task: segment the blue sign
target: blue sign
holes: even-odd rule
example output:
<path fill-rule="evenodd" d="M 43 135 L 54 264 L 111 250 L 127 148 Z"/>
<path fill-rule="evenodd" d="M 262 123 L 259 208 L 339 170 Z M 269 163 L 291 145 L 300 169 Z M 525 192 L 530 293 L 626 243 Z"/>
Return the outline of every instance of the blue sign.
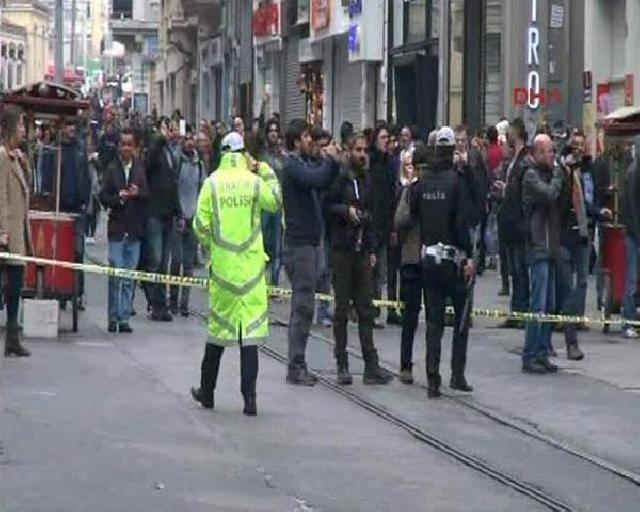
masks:
<path fill-rule="evenodd" d="M 359 50 L 360 41 L 359 32 L 360 32 L 359 25 L 355 24 L 351 24 L 349 27 L 348 36 L 348 49 L 350 53 L 357 53 Z"/>
<path fill-rule="evenodd" d="M 348 11 L 350 17 L 352 17 L 358 14 L 361 14 L 363 9 L 363 0 L 349 0 Z"/>

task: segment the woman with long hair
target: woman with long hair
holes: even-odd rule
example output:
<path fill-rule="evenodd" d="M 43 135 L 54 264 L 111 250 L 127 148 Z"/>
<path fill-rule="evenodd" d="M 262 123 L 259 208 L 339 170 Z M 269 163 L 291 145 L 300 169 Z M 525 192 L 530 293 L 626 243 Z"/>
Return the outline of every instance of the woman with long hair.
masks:
<path fill-rule="evenodd" d="M 17 107 L 9 105 L 4 107 L 0 113 L 0 250 L 25 256 L 31 252 L 30 233 L 28 220 L 29 200 L 29 167 L 20 148 L 23 138 L 24 128 L 22 111 Z M 6 280 L 5 295 L 7 314 L 5 349 L 4 356 L 28 357 L 31 353 L 21 345 L 18 317 L 19 302 L 22 290 L 25 263 L 17 261 L 7 261 L 2 263 L 5 269 Z"/>

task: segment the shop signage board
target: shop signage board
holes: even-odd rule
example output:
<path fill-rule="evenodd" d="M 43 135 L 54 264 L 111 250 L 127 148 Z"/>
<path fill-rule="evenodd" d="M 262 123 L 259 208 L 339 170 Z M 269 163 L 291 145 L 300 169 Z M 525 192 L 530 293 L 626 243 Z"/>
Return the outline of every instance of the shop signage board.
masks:
<path fill-rule="evenodd" d="M 297 23 L 299 24 L 308 23 L 310 18 L 309 13 L 309 0 L 298 0 L 297 5 Z"/>
<path fill-rule="evenodd" d="M 634 106 L 634 74 L 625 74 L 625 106 Z"/>
<path fill-rule="evenodd" d="M 254 11 L 253 15 L 252 24 L 253 36 L 257 38 L 261 38 L 278 36 L 280 32 L 279 19 L 279 5 L 276 3 L 271 3 L 269 4 L 264 4 Z"/>
<path fill-rule="evenodd" d="M 535 103 L 537 109 L 541 106 L 548 106 L 552 104 L 562 104 L 562 95 L 560 89 L 554 87 L 548 90 L 544 88 L 539 88 L 536 93 L 531 89 L 527 87 L 514 88 L 513 95 L 513 100 L 514 106 L 519 107 L 529 106 L 531 109 L 531 104 Z"/>
<path fill-rule="evenodd" d="M 527 97 L 527 106 L 532 110 L 537 110 L 541 104 L 540 92 L 541 94 L 540 75 L 540 59 L 539 55 L 540 41 L 540 32 L 537 17 L 538 4 L 537 0 L 531 0 L 531 16 L 530 23 L 527 34 L 526 57 L 529 70 L 526 83 Z"/>
<path fill-rule="evenodd" d="M 592 75 L 592 71 L 583 71 L 583 103 L 592 103 L 593 99 L 593 92 Z"/>
<path fill-rule="evenodd" d="M 330 23 L 331 9 L 331 0 L 312 0 L 311 23 L 313 30 L 320 30 L 328 27 Z"/>

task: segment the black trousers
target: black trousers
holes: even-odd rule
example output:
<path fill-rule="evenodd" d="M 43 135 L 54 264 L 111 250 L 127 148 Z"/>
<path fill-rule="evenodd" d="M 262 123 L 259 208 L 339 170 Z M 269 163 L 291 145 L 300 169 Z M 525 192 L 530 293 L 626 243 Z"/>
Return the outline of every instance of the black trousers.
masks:
<path fill-rule="evenodd" d="M 205 351 L 201 366 L 201 391 L 206 399 L 212 396 L 216 387 L 221 358 L 225 348 L 211 343 L 207 343 L 205 347 Z M 258 372 L 258 350 L 257 346 L 241 346 L 241 394 L 245 396 L 256 393 L 256 384 Z"/>
<path fill-rule="evenodd" d="M 393 301 L 397 300 L 398 292 L 398 273 L 400 265 L 401 253 L 401 246 L 399 245 L 395 247 L 389 246 L 387 250 L 387 296 L 390 301 Z"/>
<path fill-rule="evenodd" d="M 358 317 L 359 336 L 363 355 L 365 362 L 373 360 L 377 356 L 373 342 L 373 325 L 375 314 L 375 310 L 373 306 L 373 282 L 369 254 L 333 249 L 331 256 L 333 285 L 335 298 L 334 322 L 335 356 L 339 365 L 347 363 L 347 327 L 350 301 L 352 300 Z"/>
<path fill-rule="evenodd" d="M 445 261 L 439 265 L 423 268 L 423 277 L 425 288 L 425 296 L 428 307 L 427 313 L 426 354 L 427 375 L 433 375 L 438 374 L 441 354 L 441 340 L 444 332 L 446 301 L 450 297 L 454 310 L 454 325 L 451 362 L 452 375 L 464 375 L 466 360 L 468 340 L 468 321 L 465 329 L 460 329 L 464 307 L 468 292 L 463 279 L 453 263 Z"/>
<path fill-rule="evenodd" d="M 5 281 L 4 294 L 7 312 L 6 314 L 8 327 L 17 325 L 18 319 L 19 306 L 23 284 L 24 266 L 20 265 L 6 265 L 2 268 L 6 278 Z"/>
<path fill-rule="evenodd" d="M 401 299 L 404 304 L 404 308 L 402 312 L 401 351 L 401 370 L 410 370 L 412 366 L 413 345 L 416 329 L 417 329 L 423 294 L 423 286 L 421 269 L 420 265 L 403 265 L 400 270 L 401 281 L 400 288 Z"/>

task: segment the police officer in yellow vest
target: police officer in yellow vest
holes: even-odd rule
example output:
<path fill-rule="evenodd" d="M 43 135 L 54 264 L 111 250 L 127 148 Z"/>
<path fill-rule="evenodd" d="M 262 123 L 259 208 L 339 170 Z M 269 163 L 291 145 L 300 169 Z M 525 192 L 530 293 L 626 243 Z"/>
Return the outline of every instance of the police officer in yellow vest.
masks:
<path fill-rule="evenodd" d="M 222 140 L 223 152 L 218 170 L 206 179 L 200 192 L 194 224 L 194 229 L 202 245 L 210 250 L 210 276 L 208 338 L 202 363 L 200 389 L 191 389 L 192 397 L 206 408 L 213 408 L 215 387 L 221 358 L 225 347 L 239 344 L 241 351 L 241 390 L 244 400 L 244 414 L 257 415 L 256 382 L 258 370 L 257 344 L 268 337 L 268 309 L 265 273 L 266 259 L 261 230 L 261 211 L 276 212 L 281 206 L 281 191 L 276 175 L 266 163 L 257 164 L 246 152 L 243 137 L 236 133 L 231 133 Z"/>

